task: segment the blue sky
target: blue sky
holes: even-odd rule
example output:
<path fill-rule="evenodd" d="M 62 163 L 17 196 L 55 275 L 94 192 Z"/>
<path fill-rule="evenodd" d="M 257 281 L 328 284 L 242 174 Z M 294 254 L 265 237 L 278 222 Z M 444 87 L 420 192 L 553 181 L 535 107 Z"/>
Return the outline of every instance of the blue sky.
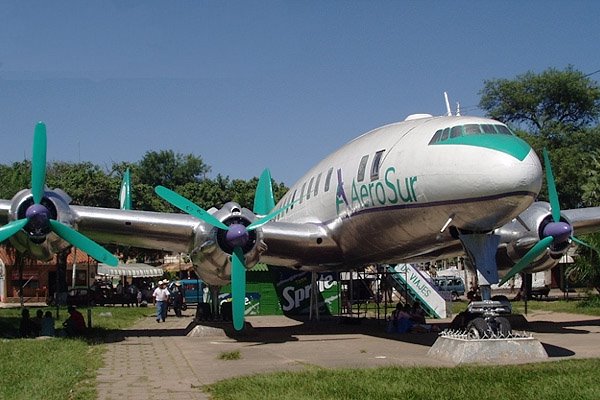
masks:
<path fill-rule="evenodd" d="M 453 106 L 459 100 L 463 114 L 481 115 L 478 93 L 486 79 L 512 78 L 527 71 L 540 72 L 550 67 L 562 69 L 569 65 L 588 74 L 600 69 L 600 2 L 594 1 L 139 1 L 5 1 L 0 2 L 0 163 L 9 163 L 31 157 L 31 142 L 35 121 L 44 120 L 49 130 L 48 160 L 89 161 L 107 167 L 114 161 L 139 161 L 147 151 L 168 149 L 202 157 L 214 172 L 244 179 L 259 175 L 263 168 L 269 167 L 275 179 L 290 185 L 312 165 L 349 140 L 370 129 L 406 118 L 410 113 L 444 114 L 443 92 L 448 91 Z"/>

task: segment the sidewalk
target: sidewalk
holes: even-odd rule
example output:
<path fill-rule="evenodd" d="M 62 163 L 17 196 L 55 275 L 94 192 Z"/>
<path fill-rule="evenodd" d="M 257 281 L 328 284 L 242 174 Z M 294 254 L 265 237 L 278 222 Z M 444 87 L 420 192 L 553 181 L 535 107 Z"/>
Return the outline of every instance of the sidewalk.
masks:
<path fill-rule="evenodd" d="M 280 316 L 250 317 L 246 319 L 253 327 L 249 332 L 235 338 L 227 336 L 219 330 L 218 336 L 204 337 L 185 337 L 186 329 L 192 321 L 193 309 L 181 320 L 170 315 L 165 323 L 158 324 L 153 317 L 148 317 L 123 333 L 114 343 L 110 343 L 104 357 L 105 366 L 99 370 L 97 379 L 99 400 L 115 400 L 125 398 L 137 400 L 164 399 L 165 395 L 180 399 L 207 399 L 201 386 L 231 377 L 281 370 L 301 370 L 307 366 L 367 368 L 392 365 L 409 366 L 451 366 L 452 364 L 429 358 L 426 353 L 437 338 L 437 334 L 414 334 L 386 335 L 384 324 L 369 320 L 357 325 L 341 323 L 337 320 L 304 323 Z M 528 316 L 530 330 L 543 344 L 552 360 L 565 358 L 600 357 L 600 318 L 556 313 L 536 313 Z M 240 350 L 241 360 L 218 360 L 219 354 Z M 436 325 L 450 322 L 436 320 Z"/>

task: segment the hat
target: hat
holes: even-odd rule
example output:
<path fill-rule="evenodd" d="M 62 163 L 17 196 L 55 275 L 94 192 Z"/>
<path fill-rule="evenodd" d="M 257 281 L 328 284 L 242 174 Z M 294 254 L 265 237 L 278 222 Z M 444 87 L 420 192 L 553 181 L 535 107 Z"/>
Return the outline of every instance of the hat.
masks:
<path fill-rule="evenodd" d="M 160 280 L 159 282 L 158 280 L 158 285 L 162 285 L 166 283 L 162 280 Z"/>
<path fill-rule="evenodd" d="M 181 282 L 179 281 L 178 281 L 174 284 L 177 286 L 181 286 Z"/>

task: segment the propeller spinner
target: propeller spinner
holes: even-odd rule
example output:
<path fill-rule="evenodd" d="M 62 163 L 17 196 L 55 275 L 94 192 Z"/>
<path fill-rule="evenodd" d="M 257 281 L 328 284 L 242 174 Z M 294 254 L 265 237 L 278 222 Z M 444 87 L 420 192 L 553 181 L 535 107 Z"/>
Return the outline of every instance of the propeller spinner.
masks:
<path fill-rule="evenodd" d="M 33 148 L 31 183 L 31 192 L 34 204 L 29 205 L 25 212 L 25 218 L 13 221 L 0 228 L 0 242 L 10 238 L 25 228 L 32 240 L 42 238 L 50 232 L 54 232 L 64 240 L 85 252 L 100 262 L 113 266 L 117 265 L 118 259 L 104 248 L 85 236 L 68 226 L 56 220 L 51 218 L 51 213 L 42 200 L 44 196 L 46 171 L 46 154 L 47 142 L 46 127 L 44 123 L 40 122 L 35 126 Z"/>

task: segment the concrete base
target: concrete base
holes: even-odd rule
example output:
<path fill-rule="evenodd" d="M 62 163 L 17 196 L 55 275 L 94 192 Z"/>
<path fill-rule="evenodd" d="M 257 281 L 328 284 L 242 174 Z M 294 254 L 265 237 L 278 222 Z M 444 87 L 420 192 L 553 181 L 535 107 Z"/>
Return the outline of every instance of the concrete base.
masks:
<path fill-rule="evenodd" d="M 224 329 L 210 326 L 200 325 L 196 325 L 188 332 L 186 336 L 191 337 L 225 337 L 226 333 Z"/>
<path fill-rule="evenodd" d="M 524 338 L 490 339 L 467 339 L 447 337 L 440 336 L 428 352 L 428 356 L 436 359 L 448 361 L 458 364 L 467 364 L 472 363 L 483 364 L 516 363 L 533 362 L 543 360 L 549 358 L 540 341 L 532 337 Z"/>

